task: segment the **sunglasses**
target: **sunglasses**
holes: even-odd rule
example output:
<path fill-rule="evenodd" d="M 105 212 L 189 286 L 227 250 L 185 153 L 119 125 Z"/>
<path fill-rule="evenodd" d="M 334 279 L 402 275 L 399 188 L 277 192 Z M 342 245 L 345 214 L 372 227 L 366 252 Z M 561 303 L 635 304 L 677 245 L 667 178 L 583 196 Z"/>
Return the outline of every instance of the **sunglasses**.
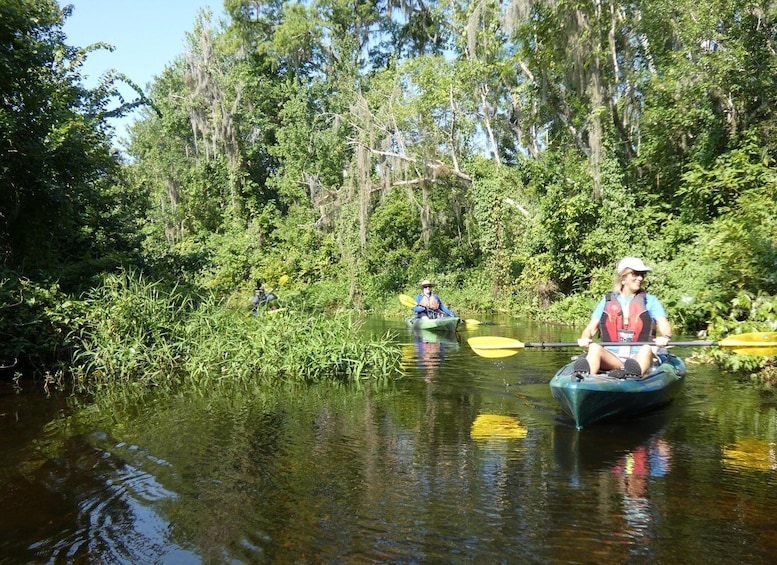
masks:
<path fill-rule="evenodd" d="M 630 274 L 635 278 L 636 278 L 640 277 L 644 279 L 647 273 L 646 271 L 632 271 Z"/>

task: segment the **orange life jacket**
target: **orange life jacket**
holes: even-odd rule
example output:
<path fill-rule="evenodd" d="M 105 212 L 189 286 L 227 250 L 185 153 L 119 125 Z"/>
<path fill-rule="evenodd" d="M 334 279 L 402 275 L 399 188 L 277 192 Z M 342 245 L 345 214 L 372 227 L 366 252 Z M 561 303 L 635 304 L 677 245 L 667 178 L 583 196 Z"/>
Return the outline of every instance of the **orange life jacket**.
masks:
<path fill-rule="evenodd" d="M 418 304 L 430 310 L 440 310 L 440 302 L 434 294 L 424 295 Z"/>
<path fill-rule="evenodd" d="M 654 323 L 646 308 L 645 291 L 640 291 L 631 301 L 628 306 L 628 311 L 625 316 L 616 294 L 611 292 L 606 294 L 606 302 L 599 326 L 602 340 L 609 342 L 650 341 L 654 331 Z"/>

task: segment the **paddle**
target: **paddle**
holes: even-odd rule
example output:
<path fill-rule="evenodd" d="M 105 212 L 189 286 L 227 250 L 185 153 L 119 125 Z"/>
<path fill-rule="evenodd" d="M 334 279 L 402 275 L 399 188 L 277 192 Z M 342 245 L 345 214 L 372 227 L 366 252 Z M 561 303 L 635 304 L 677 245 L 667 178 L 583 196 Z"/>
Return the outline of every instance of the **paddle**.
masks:
<path fill-rule="evenodd" d="M 755 355 L 777 355 L 777 332 L 759 332 L 732 336 L 719 341 L 683 341 L 671 342 L 670 346 L 715 346 L 730 349 L 737 353 Z M 475 353 L 481 356 L 489 358 L 497 358 L 510 356 L 516 354 L 518 349 L 531 348 L 551 348 L 580 347 L 576 342 L 553 342 L 525 343 L 509 338 L 497 336 L 479 336 L 468 339 L 468 343 Z M 597 342 L 604 346 L 624 346 L 626 342 Z M 631 342 L 627 345 L 655 344 L 652 342 Z"/>
<path fill-rule="evenodd" d="M 287 275 L 283 275 L 279 278 L 278 282 L 278 286 L 281 287 L 285 285 L 288 281 L 289 280 L 289 276 Z M 270 294 L 275 290 L 277 289 L 273 288 L 267 291 L 266 290 L 266 294 Z"/>
<path fill-rule="evenodd" d="M 401 304 L 405 306 L 410 308 L 414 308 L 416 305 L 415 300 L 411 297 L 405 294 L 400 294 L 399 297 Z"/>
<path fill-rule="evenodd" d="M 411 297 L 405 294 L 400 294 L 399 299 L 402 305 L 413 309 L 416 305 L 415 300 Z M 477 326 L 481 324 L 480 320 L 472 319 L 463 320 L 467 326 Z"/>

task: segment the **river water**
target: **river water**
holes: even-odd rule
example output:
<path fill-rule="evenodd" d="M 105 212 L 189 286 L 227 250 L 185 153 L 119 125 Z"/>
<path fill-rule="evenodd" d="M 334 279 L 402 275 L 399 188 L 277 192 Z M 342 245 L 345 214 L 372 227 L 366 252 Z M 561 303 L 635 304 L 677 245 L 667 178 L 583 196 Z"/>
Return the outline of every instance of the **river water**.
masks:
<path fill-rule="evenodd" d="M 501 335 L 525 341 L 573 341 L 575 331 L 508 320 L 460 332 L 458 339 L 419 338 L 397 321 L 369 320 L 367 331 L 395 330 L 402 345 L 406 378 L 386 388 L 309 387 L 271 396 L 258 392 L 238 397 L 173 398 L 122 408 L 39 394 L 40 385 L 17 392 L 7 380 L 0 386 L 0 563 L 542 563 L 773 563 L 777 557 L 777 399 L 714 367 L 689 363 L 685 389 L 672 406 L 626 423 L 594 425 L 579 432 L 558 410 L 547 385 L 552 375 L 576 351 L 523 349 L 504 359 L 484 359 L 473 354 L 465 338 L 476 335 Z M 687 359 L 692 350 L 675 350 Z"/>

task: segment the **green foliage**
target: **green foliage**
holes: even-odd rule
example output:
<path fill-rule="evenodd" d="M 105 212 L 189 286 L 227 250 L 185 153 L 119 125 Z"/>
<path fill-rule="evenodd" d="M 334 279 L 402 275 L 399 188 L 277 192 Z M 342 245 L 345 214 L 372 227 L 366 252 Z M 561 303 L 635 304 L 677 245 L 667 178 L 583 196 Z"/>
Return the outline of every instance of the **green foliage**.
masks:
<path fill-rule="evenodd" d="M 705 222 L 714 219 L 735 207 L 738 199 L 747 192 L 759 191 L 766 183 L 774 183 L 771 158 L 756 144 L 755 140 L 750 139 L 740 147 L 719 156 L 711 167 L 706 167 L 699 163 L 692 163 L 684 174 L 677 195 L 683 202 L 682 212 L 684 221 L 688 223 Z"/>
<path fill-rule="evenodd" d="M 491 291 L 493 295 L 499 288 L 506 286 L 515 275 L 516 256 L 525 246 L 521 240 L 526 234 L 530 224 L 527 207 L 531 207 L 531 199 L 521 181 L 518 170 L 506 167 L 498 167 L 495 163 L 481 159 L 474 159 L 470 166 L 473 176 L 473 183 L 468 195 L 471 210 L 468 231 L 475 242 L 472 246 L 472 254 L 476 256 L 482 254 L 482 264 L 487 274 L 493 282 Z"/>
<path fill-rule="evenodd" d="M 72 343 L 67 340 L 66 336 L 70 329 L 80 323 L 84 315 L 84 306 L 82 302 L 71 299 L 55 285 L 43 286 L 3 267 L 0 271 L 0 360 L 17 359 L 25 371 L 33 370 L 42 373 L 66 361 L 72 352 Z"/>
<path fill-rule="evenodd" d="M 125 192 L 116 190 L 119 161 L 110 146 L 110 129 L 106 123 L 107 116 L 119 116 L 133 106 L 129 103 L 114 109 L 108 108 L 120 76 L 106 76 L 97 88 L 89 90 L 82 86 L 80 70 L 88 51 L 65 44 L 61 26 L 70 9 L 60 10 L 55 1 L 34 0 L 27 2 L 4 2 L 0 9 L 0 137 L 4 140 L 0 153 L 0 251 L 6 264 L 32 279 L 58 279 L 66 288 L 77 289 L 96 271 L 132 257 L 136 219 L 124 214 L 136 211 L 143 199 L 130 200 Z"/>
<path fill-rule="evenodd" d="M 644 255 L 654 227 L 650 209 L 638 205 L 637 196 L 625 186 L 619 169 L 613 159 L 604 159 L 602 166 L 602 197 L 599 201 L 589 196 L 593 193 L 587 165 L 584 161 L 568 155 L 562 162 L 549 161 L 545 163 L 547 170 L 541 186 L 536 189 L 541 195 L 538 208 L 539 215 L 537 227 L 533 232 L 533 242 L 537 251 L 547 252 L 552 263 L 552 270 L 545 275 L 557 283 L 561 293 L 584 292 L 591 281 L 591 270 L 596 267 L 612 269 L 619 258 L 626 255 Z"/>
<path fill-rule="evenodd" d="M 358 321 L 345 312 L 327 316 L 306 314 L 304 309 L 260 312 L 260 316 L 250 317 L 246 310 L 229 308 L 212 294 L 194 295 L 180 287 L 167 288 L 161 282 L 150 282 L 135 273 L 108 276 L 103 285 L 91 293 L 86 301 L 88 308 L 83 326 L 71 336 L 77 347 L 74 369 L 79 387 L 84 390 L 128 397 L 139 396 L 154 390 L 167 393 L 183 389 L 204 395 L 214 388 L 250 389 L 254 387 L 292 382 L 306 383 L 330 380 L 359 383 L 369 379 L 385 379 L 397 376 L 400 357 L 398 348 L 387 339 L 361 338 Z"/>
<path fill-rule="evenodd" d="M 110 340 L 105 319 L 89 319 L 88 332 L 106 331 L 107 357 L 86 337 L 80 343 L 87 374 L 137 374 L 158 355 L 160 368 L 138 387 L 177 380 L 173 362 L 193 353 L 172 336 L 190 333 L 194 311 L 225 335 L 239 335 L 222 312 L 222 296 L 244 296 L 258 279 L 271 285 L 285 274 L 291 275 L 298 305 L 370 307 L 430 276 L 462 307 L 479 307 L 577 323 L 585 321 L 594 302 L 609 289 L 616 260 L 638 254 L 656 269 L 646 284 L 664 302 L 677 329 L 700 330 L 730 314 L 744 323 L 735 303 L 743 293 L 769 302 L 777 292 L 777 230 L 774 171 L 777 125 L 774 44 L 775 10 L 739 0 L 725 0 L 715 9 L 685 0 L 651 0 L 604 9 L 597 3 L 477 3 L 355 3 L 338 0 L 315 2 L 226 2 L 228 20 L 216 28 L 203 13 L 188 38 L 187 49 L 151 84 L 149 104 L 131 132 L 130 163 L 122 163 L 111 149 L 105 118 L 146 102 L 145 96 L 113 110 L 109 104 L 120 74 L 106 76 L 94 91 L 81 87 L 80 68 L 89 51 L 64 45 L 60 21 L 68 14 L 51 1 L 5 2 L 0 9 L 0 137 L 8 141 L 0 151 L 0 252 L 8 275 L 2 294 L 5 351 L 45 362 L 71 351 L 64 328 L 80 324 L 80 303 L 67 298 L 92 285 L 97 317 L 127 299 L 142 314 L 125 328 L 129 342 Z M 99 279 L 119 266 L 142 268 L 157 280 L 177 280 L 181 286 L 171 291 L 140 280 Z M 154 309 L 156 301 L 179 306 L 181 318 Z M 209 384 L 216 366 L 209 360 L 201 376 Z M 219 336 L 212 346 L 239 358 Z M 204 288 L 214 294 L 190 295 L 188 288 Z"/>
<path fill-rule="evenodd" d="M 398 292 L 413 275 L 421 272 L 428 263 L 429 255 L 423 248 L 421 240 L 421 225 L 406 196 L 399 189 L 391 192 L 385 200 L 371 216 L 371 225 L 365 253 L 365 270 L 374 275 L 368 280 L 369 287 L 364 290 L 369 295 Z"/>
<path fill-rule="evenodd" d="M 766 331 L 771 332 L 777 331 L 777 297 L 759 293 L 755 294 L 741 291 L 729 303 L 716 303 L 711 314 L 711 321 L 709 327 L 709 336 L 716 339 L 743 333 Z M 756 356 L 730 352 L 724 349 L 710 351 L 709 357 L 731 371 L 754 373 L 764 371 L 764 379 L 768 381 L 768 376 L 777 366 L 777 357 Z"/>
<path fill-rule="evenodd" d="M 705 328 L 714 304 L 725 301 L 725 291 L 716 282 L 719 276 L 717 265 L 713 262 L 708 261 L 704 246 L 688 245 L 675 250 L 675 258 L 656 262 L 655 270 L 646 280 L 646 287 L 650 292 L 659 296 L 667 310 L 670 320 L 678 330 L 699 331 Z"/>

